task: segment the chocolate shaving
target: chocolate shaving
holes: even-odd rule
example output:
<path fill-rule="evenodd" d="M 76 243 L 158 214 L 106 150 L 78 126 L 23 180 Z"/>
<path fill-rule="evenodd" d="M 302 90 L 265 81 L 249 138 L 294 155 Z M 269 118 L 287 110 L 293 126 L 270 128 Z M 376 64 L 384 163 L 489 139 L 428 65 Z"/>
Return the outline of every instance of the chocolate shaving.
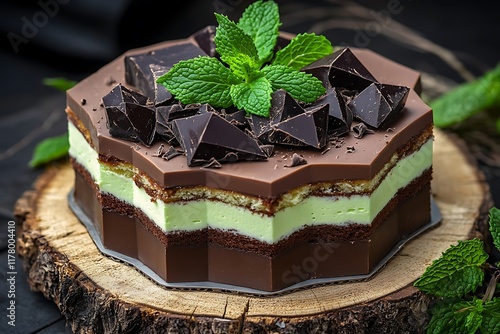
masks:
<path fill-rule="evenodd" d="M 222 166 L 222 164 L 213 157 L 205 164 L 201 166 L 204 168 L 221 168 Z"/>
<path fill-rule="evenodd" d="M 170 160 L 173 158 L 183 154 L 183 152 L 176 149 L 172 146 L 170 146 L 168 150 L 161 156 L 164 160 Z"/>
<path fill-rule="evenodd" d="M 87 104 L 85 103 L 87 102 L 86 99 L 82 98 L 84 99 L 81 99 L 81 104 L 82 106 Z"/>
<path fill-rule="evenodd" d="M 152 156 L 155 157 L 161 157 L 164 153 L 164 144 L 162 144 L 164 143 L 160 144 L 157 150 Z"/>
<path fill-rule="evenodd" d="M 354 137 L 359 139 L 363 137 L 365 133 L 368 134 L 374 133 L 374 131 L 370 129 L 363 123 L 359 123 L 352 128 L 352 130 L 354 133 Z"/>
<path fill-rule="evenodd" d="M 346 153 L 354 153 L 355 151 L 355 147 L 353 146 L 348 146 L 347 145 L 346 150 L 347 148 Z"/>
<path fill-rule="evenodd" d="M 300 155 L 296 153 L 293 153 L 291 163 L 287 165 L 284 165 L 284 167 L 295 167 L 300 165 L 307 164 L 307 160 Z"/>

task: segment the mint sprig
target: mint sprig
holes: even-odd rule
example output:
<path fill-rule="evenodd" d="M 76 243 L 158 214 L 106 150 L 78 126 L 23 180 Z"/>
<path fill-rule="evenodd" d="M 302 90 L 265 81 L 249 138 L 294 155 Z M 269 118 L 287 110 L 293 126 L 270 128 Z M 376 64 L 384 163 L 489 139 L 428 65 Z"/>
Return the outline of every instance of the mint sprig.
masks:
<path fill-rule="evenodd" d="M 434 261 L 414 284 L 417 288 L 426 293 L 437 297 L 437 302 L 430 311 L 432 317 L 427 327 L 427 334 L 456 333 L 467 333 L 474 334 L 479 331 L 483 334 L 500 334 L 500 298 L 497 291 L 500 287 L 500 270 L 497 264 L 487 263 L 488 255 L 484 250 L 484 243 L 478 239 L 471 240 L 461 241 L 444 252 L 440 258 Z M 496 208 L 490 209 L 489 224 L 495 246 L 500 250 L 499 236 L 500 226 L 500 210 Z"/>
<path fill-rule="evenodd" d="M 215 58 L 200 57 L 195 60 L 181 61 L 173 66 L 171 70 L 156 80 L 163 85 L 182 103 L 208 103 L 215 107 L 227 107 L 234 105 L 251 114 L 268 117 L 271 106 L 271 96 L 274 90 L 284 89 L 297 100 L 308 103 L 315 100 L 326 92 L 320 80 L 299 70 L 305 66 L 333 52 L 331 42 L 323 36 L 312 34 L 299 34 L 284 48 L 274 56 L 274 50 L 279 34 L 280 25 L 278 7 L 274 1 L 265 1 L 259 0 L 248 6 L 237 24 L 224 15 L 215 13 L 218 24 L 214 40 L 221 62 Z"/>
<path fill-rule="evenodd" d="M 496 67 L 475 80 L 461 84 L 453 89 L 430 102 L 433 111 L 434 123 L 437 127 L 443 128 L 447 128 L 465 121 L 474 115 L 487 110 L 500 110 L 500 62 Z"/>
<path fill-rule="evenodd" d="M 45 165 L 53 161 L 61 159 L 68 155 L 69 145 L 68 133 L 67 132 L 61 135 L 47 138 L 39 142 L 35 147 L 31 159 L 28 163 L 29 167 L 36 168 Z M 43 79 L 42 83 L 47 86 L 54 88 L 60 91 L 65 91 L 75 86 L 78 82 L 61 77 L 49 77 Z"/>
<path fill-rule="evenodd" d="M 473 240 L 459 241 L 457 245 L 451 247 L 443 253 L 441 257 L 433 262 L 431 266 L 427 268 L 423 276 L 415 282 L 415 286 L 424 292 L 431 293 L 439 297 L 461 297 L 475 289 L 482 284 L 484 277 L 484 272 L 480 267 L 486 262 L 488 255 L 483 248 L 483 242 L 478 239 L 471 239 Z"/>
<path fill-rule="evenodd" d="M 47 138 L 38 143 L 35 147 L 33 155 L 29 163 L 29 167 L 39 167 L 53 161 L 60 159 L 64 157 L 68 154 L 69 147 L 68 134 L 66 133 L 59 136 Z"/>

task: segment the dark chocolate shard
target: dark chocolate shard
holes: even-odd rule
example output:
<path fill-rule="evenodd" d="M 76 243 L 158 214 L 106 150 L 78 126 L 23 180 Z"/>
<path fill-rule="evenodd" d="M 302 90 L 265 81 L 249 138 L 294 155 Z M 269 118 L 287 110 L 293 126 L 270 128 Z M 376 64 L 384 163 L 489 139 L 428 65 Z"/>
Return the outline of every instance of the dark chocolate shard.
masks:
<path fill-rule="evenodd" d="M 214 58 L 217 54 L 216 50 L 216 46 L 214 40 L 216 30 L 215 26 L 210 25 L 195 33 L 192 36 L 200 48 L 208 55 Z"/>
<path fill-rule="evenodd" d="M 354 116 L 362 121 L 366 124 L 375 128 L 378 128 L 383 125 L 388 123 L 401 113 L 407 98 L 409 91 L 408 87 L 377 84 L 373 83 L 353 98 L 349 104 Z"/>
<path fill-rule="evenodd" d="M 186 155 L 189 166 L 199 165 L 209 161 L 213 158 L 219 161 L 227 160 L 230 153 L 235 153 L 237 160 L 266 160 L 267 156 L 259 146 L 256 140 L 228 122 L 217 114 L 208 112 L 195 115 L 190 117 L 175 119 L 173 122 L 173 131 L 175 135 Z M 230 155 L 232 160 L 235 155 Z"/>
<path fill-rule="evenodd" d="M 293 153 L 291 160 L 291 163 L 289 164 L 284 165 L 284 167 L 295 167 L 301 165 L 307 164 L 307 160 L 302 156 L 296 153 Z"/>
<path fill-rule="evenodd" d="M 106 110 L 107 126 L 111 135 L 115 137 L 135 142 L 140 141 L 146 146 L 150 146 L 154 139 L 155 133 L 156 115 L 155 110 L 147 106 L 150 99 L 119 84 L 103 97 L 103 104 Z"/>
<path fill-rule="evenodd" d="M 248 118 L 251 129 L 262 143 L 269 144 L 278 144 L 296 146 L 310 146 L 316 148 L 321 148 L 326 145 L 327 141 L 328 111 L 328 105 L 315 106 L 308 110 L 304 110 L 293 97 L 283 90 L 277 90 L 272 97 L 272 105 L 269 118 L 252 115 Z"/>
<path fill-rule="evenodd" d="M 364 134 L 374 133 L 374 131 L 368 128 L 365 124 L 361 122 L 351 128 L 354 133 L 354 137 L 360 139 L 364 136 Z"/>
<path fill-rule="evenodd" d="M 302 70 L 315 76 L 322 81 L 323 85 L 328 88 L 329 86 L 340 87 L 350 90 L 360 91 L 364 89 L 372 83 L 377 81 L 367 69 L 352 52 L 348 47 L 346 47 L 318 60 L 303 68 Z"/>
<path fill-rule="evenodd" d="M 391 114 L 386 118 L 385 123 L 391 122 L 400 115 L 405 105 L 410 91 L 409 87 L 403 86 L 384 84 L 377 84 L 377 86 L 388 103 L 392 109 Z"/>
<path fill-rule="evenodd" d="M 125 70 L 125 79 L 126 83 L 133 86 L 140 91 L 151 100 L 154 101 L 155 97 L 155 79 L 152 71 L 150 65 L 157 65 L 166 68 L 170 68 L 180 61 L 207 55 L 203 50 L 193 43 L 187 42 L 185 43 L 175 44 L 165 48 L 144 53 L 129 55 L 125 56 L 124 60 Z"/>
<path fill-rule="evenodd" d="M 273 155 L 274 149 L 274 145 L 269 145 L 269 144 L 267 145 L 260 145 L 260 147 L 264 153 L 265 153 L 267 157 L 271 157 Z"/>
<path fill-rule="evenodd" d="M 221 114 L 227 121 L 236 126 L 242 130 L 246 129 L 248 125 L 246 117 L 246 113 L 245 111 L 241 109 L 237 109 L 233 107 L 231 107 L 222 110 Z"/>
<path fill-rule="evenodd" d="M 309 110 L 323 104 L 328 104 L 329 115 L 328 118 L 328 134 L 339 136 L 349 132 L 350 130 L 353 118 L 352 112 L 346 104 L 346 101 L 344 97 L 336 87 L 330 87 L 324 95 L 317 100 L 309 107 L 305 110 Z"/>
<path fill-rule="evenodd" d="M 155 106 L 163 106 L 169 104 L 173 99 L 173 95 L 169 92 L 165 86 L 156 82 L 157 79 L 169 71 L 171 68 L 155 64 L 150 64 L 150 68 L 153 74 L 154 96 L 154 102 Z"/>

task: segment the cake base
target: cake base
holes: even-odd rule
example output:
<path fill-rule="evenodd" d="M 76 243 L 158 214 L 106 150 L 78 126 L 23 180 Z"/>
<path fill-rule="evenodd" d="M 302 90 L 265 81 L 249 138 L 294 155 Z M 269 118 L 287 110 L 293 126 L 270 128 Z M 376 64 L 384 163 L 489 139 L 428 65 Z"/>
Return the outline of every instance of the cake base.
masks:
<path fill-rule="evenodd" d="M 209 281 L 179 282 L 168 282 L 146 265 L 138 257 L 133 257 L 105 247 L 93 220 L 84 212 L 76 202 L 74 196 L 74 190 L 68 196 L 69 206 L 78 219 L 84 224 L 99 250 L 106 255 L 111 256 L 135 267 L 159 284 L 169 288 L 206 289 L 247 293 L 262 295 L 278 294 L 320 284 L 335 283 L 346 281 L 365 280 L 370 278 L 377 272 L 408 242 L 420 234 L 440 223 L 442 218 L 440 211 L 431 195 L 431 221 L 407 235 L 388 251 L 380 250 L 381 254 L 375 254 L 377 264 L 370 268 L 368 273 L 327 278 L 320 278 L 308 279 L 276 291 L 268 291 Z M 363 245 L 367 242 L 359 242 L 355 244 L 350 242 L 337 243 L 317 244 L 310 246 L 320 248 L 325 256 L 319 259 L 327 262 L 329 253 L 342 248 L 345 252 L 354 256 L 363 251 L 369 245 Z M 210 245 L 203 251 L 218 254 L 216 258 L 223 258 L 226 263 L 231 260 L 231 252 L 241 252 L 237 251 L 226 250 L 216 245 Z M 122 217 L 121 224 L 131 225 L 137 230 L 143 230 L 141 223 L 132 218 Z M 372 238 L 385 238 L 389 232 L 387 227 L 381 226 Z M 148 253 L 155 252 L 151 245 L 155 240 L 143 244 L 146 248 L 143 252 Z M 229 266 L 234 269 L 238 266 L 238 261 L 242 260 L 243 255 L 235 254 L 236 262 Z M 248 261 L 259 262 L 258 255 L 249 255 Z M 249 274 L 243 275 L 249 280 L 258 280 L 260 275 L 253 277 Z M 394 225 L 394 221 L 390 218 L 382 225 Z M 326 263 L 327 266 L 336 267 L 336 263 Z M 298 255 L 294 258 L 306 258 L 302 255 Z M 289 277 L 294 275 L 291 269 Z M 289 267 L 292 268 L 293 260 Z M 412 202 L 406 205 L 416 204 Z M 397 220 L 397 214 L 393 218 Z M 242 270 L 234 270 L 240 272 Z"/>
<path fill-rule="evenodd" d="M 74 332 L 202 332 L 208 330 L 217 333 L 276 333 L 307 332 L 366 333 L 374 332 L 395 333 L 422 333 L 429 318 L 427 311 L 431 299 L 412 286 L 428 265 L 453 243 L 472 237 L 484 237 L 487 232 L 488 211 L 492 205 L 489 190 L 483 176 L 456 142 L 441 132 L 436 130 L 434 174 L 432 189 L 434 197 L 443 217 L 442 223 L 410 241 L 376 274 L 367 280 L 307 287 L 278 295 L 260 296 L 209 289 L 185 289 L 167 288 L 151 280 L 131 266 L 103 255 L 95 245 L 86 229 L 68 207 L 67 195 L 73 186 L 74 173 L 69 165 L 49 169 L 38 181 L 34 190 L 26 192 L 16 205 L 16 218 L 24 223 L 18 243 L 24 266 L 28 272 L 30 288 L 41 292 L 56 303 Z"/>

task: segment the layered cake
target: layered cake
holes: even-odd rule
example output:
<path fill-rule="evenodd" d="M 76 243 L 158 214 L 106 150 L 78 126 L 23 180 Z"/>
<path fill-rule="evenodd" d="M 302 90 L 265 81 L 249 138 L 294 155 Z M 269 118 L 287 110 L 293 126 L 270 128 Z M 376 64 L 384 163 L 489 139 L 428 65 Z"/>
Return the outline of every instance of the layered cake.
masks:
<path fill-rule="evenodd" d="M 366 49 L 339 47 L 298 69 L 305 78 L 315 77 L 323 89 L 314 100 L 302 101 L 294 97 L 294 89 L 279 85 L 280 78 L 270 78 L 269 107 L 260 109 L 260 104 L 231 103 L 236 91 L 212 104 L 210 99 L 193 102 L 171 89 L 172 72 L 180 71 L 187 60 L 200 59 L 208 64 L 225 63 L 217 42 L 218 28 L 210 26 L 185 39 L 165 42 L 127 52 L 78 84 L 67 92 L 67 108 L 71 161 L 75 171 L 75 184 L 71 197 L 72 207 L 82 220 L 91 221 L 96 243 L 127 258 L 134 259 L 169 285 L 209 282 L 222 287 L 237 287 L 272 292 L 324 279 L 348 279 L 370 274 L 404 241 L 429 225 L 430 217 L 433 130 L 431 109 L 420 99 L 420 74 Z M 290 45 L 293 36 L 280 32 L 269 58 Z"/>

